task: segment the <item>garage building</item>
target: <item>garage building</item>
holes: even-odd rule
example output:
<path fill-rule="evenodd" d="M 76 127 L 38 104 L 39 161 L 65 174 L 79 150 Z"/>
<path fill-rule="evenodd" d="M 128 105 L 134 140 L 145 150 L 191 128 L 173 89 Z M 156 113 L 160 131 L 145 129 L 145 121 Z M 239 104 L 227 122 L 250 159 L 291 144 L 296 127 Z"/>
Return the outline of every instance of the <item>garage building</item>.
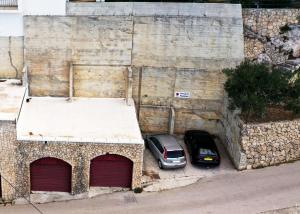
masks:
<path fill-rule="evenodd" d="M 94 187 L 116 187 L 132 189 L 141 186 L 142 166 L 144 144 L 137 121 L 135 107 L 131 98 L 128 104 L 125 99 L 119 98 L 73 98 L 71 102 L 68 98 L 32 97 L 24 101 L 17 125 L 17 138 L 18 142 L 17 165 L 18 174 L 16 183 L 24 194 L 46 192 L 67 192 L 73 194 L 85 193 Z"/>

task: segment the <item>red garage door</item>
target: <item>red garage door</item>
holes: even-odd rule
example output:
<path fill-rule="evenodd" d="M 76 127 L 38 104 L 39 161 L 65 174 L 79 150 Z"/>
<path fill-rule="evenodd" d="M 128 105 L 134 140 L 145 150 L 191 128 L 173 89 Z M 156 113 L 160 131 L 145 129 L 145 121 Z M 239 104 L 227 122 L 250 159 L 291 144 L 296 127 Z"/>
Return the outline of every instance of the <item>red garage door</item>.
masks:
<path fill-rule="evenodd" d="M 67 163 L 61 160 L 54 158 L 44 158 L 37 160 L 30 164 L 30 173 L 31 191 L 48 191 L 67 192 L 71 192 L 71 170 L 72 172 L 71 166 Z"/>
<path fill-rule="evenodd" d="M 91 161 L 90 174 L 90 186 L 111 187 L 125 187 L 130 188 L 132 179 L 132 171 L 133 165 L 132 161 L 125 157 L 117 155 L 102 155 L 104 156 L 99 156 L 95 158 Z"/>

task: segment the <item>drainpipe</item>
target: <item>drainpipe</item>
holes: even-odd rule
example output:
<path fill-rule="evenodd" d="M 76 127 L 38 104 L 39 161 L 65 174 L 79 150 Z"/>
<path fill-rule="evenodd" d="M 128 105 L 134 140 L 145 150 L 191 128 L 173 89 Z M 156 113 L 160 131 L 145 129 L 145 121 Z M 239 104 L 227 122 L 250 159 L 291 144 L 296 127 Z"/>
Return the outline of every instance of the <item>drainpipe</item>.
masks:
<path fill-rule="evenodd" d="M 72 62 L 70 62 L 69 75 L 69 99 L 67 99 L 71 102 L 73 98 L 74 86 L 74 77 L 73 70 L 73 66 Z"/>
<path fill-rule="evenodd" d="M 28 76 L 28 66 L 25 64 L 22 70 L 22 81 L 21 79 L 22 83 L 21 81 L 23 88 L 24 86 L 26 91 L 25 94 L 26 99 L 29 95 L 29 91 Z"/>
<path fill-rule="evenodd" d="M 170 107 L 169 120 L 169 134 L 172 135 L 174 134 L 175 120 L 175 115 L 176 117 L 175 112 L 175 110 L 173 106 Z"/>
<path fill-rule="evenodd" d="M 126 103 L 127 105 L 131 105 L 129 99 L 133 98 L 132 97 L 132 84 L 133 80 L 132 76 L 133 72 L 131 67 L 128 67 L 127 72 L 128 70 L 127 77 L 127 82 L 126 97 Z"/>
<path fill-rule="evenodd" d="M 28 84 L 28 66 L 25 64 L 22 70 L 22 86 L 27 88 Z"/>

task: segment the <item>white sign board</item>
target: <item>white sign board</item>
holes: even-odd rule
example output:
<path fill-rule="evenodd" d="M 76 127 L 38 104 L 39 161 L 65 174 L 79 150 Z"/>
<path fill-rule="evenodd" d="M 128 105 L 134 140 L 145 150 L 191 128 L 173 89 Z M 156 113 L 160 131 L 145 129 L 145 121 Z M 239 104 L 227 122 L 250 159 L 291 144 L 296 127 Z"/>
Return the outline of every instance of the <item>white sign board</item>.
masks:
<path fill-rule="evenodd" d="M 190 92 L 175 92 L 175 97 L 178 98 L 183 98 L 187 99 L 191 97 L 191 96 Z"/>

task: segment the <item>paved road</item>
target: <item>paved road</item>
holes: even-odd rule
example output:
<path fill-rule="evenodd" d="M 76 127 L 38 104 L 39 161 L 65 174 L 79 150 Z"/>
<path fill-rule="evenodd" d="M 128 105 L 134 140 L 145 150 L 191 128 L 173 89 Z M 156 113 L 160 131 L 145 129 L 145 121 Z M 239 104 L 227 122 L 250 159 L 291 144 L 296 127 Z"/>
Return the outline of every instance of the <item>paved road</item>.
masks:
<path fill-rule="evenodd" d="M 110 194 L 87 200 L 82 200 L 38 205 L 42 212 L 46 214 L 70 214 L 123 213 L 168 213 L 172 214 L 177 213 L 219 213 L 226 214 L 243 213 L 248 214 L 286 207 L 293 206 L 300 204 L 300 161 L 295 163 L 255 170 L 222 175 L 202 180 L 197 183 L 187 187 L 162 192 L 150 193 L 134 194 L 130 192 Z M 0 207 L 0 213 L 11 214 L 32 214 L 37 213 L 33 208 L 28 205 L 20 205 L 16 206 Z"/>

